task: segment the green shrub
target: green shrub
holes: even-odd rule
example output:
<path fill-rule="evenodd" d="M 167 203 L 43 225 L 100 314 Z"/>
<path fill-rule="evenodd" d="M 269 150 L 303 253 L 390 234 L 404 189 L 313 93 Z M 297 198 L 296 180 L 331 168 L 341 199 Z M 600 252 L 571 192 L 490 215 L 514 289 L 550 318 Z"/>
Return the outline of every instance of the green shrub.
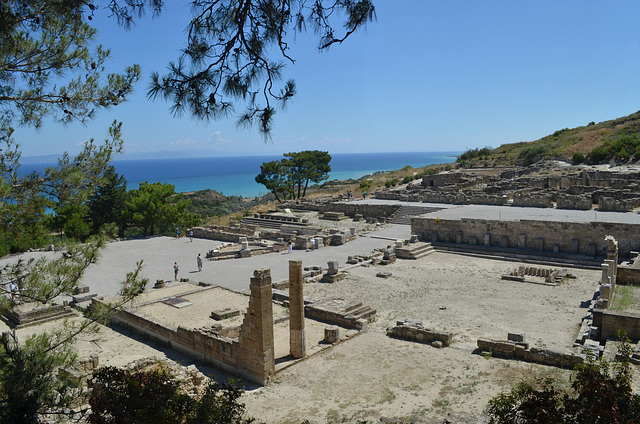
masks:
<path fill-rule="evenodd" d="M 457 158 L 457 162 L 465 162 L 475 158 L 485 157 L 492 154 L 494 150 L 493 148 L 487 146 L 482 148 L 468 149 L 461 155 Z"/>
<path fill-rule="evenodd" d="M 371 180 L 366 179 L 362 179 L 360 182 L 359 187 L 361 191 L 365 191 L 369 190 L 372 185 L 373 184 Z"/>
<path fill-rule="evenodd" d="M 591 162 L 596 164 L 601 162 L 606 159 L 609 155 L 608 149 L 604 146 L 600 146 L 595 148 L 589 153 L 589 158 Z"/>
<path fill-rule="evenodd" d="M 577 152 L 573 154 L 572 160 L 574 165 L 577 165 L 583 163 L 584 159 L 584 155 L 581 153 Z"/>
<path fill-rule="evenodd" d="M 519 158 L 523 160 L 525 165 L 529 165 L 533 162 L 535 158 L 543 156 L 547 153 L 547 149 L 543 146 L 539 145 L 535 145 L 524 149 L 519 153 Z"/>

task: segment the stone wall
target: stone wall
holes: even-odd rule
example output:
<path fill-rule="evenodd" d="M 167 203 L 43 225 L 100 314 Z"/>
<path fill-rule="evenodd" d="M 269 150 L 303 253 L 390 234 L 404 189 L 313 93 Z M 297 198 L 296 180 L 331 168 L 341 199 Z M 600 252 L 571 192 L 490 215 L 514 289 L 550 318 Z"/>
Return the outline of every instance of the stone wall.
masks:
<path fill-rule="evenodd" d="M 559 195 L 556 197 L 557 207 L 559 209 L 588 210 L 592 209 L 592 197 L 588 195 L 568 195 Z"/>
<path fill-rule="evenodd" d="M 598 210 L 604 211 L 621 212 L 628 212 L 632 210 L 640 204 L 640 199 L 623 199 L 617 200 L 613 198 L 609 197 L 601 196 L 598 203 Z"/>
<path fill-rule="evenodd" d="M 507 196 L 502 194 L 492 195 L 480 193 L 476 193 L 468 195 L 469 202 L 470 204 L 489 205 L 506 205 L 508 200 Z"/>
<path fill-rule="evenodd" d="M 406 340 L 429 344 L 438 341 L 442 343 L 442 346 L 449 346 L 451 343 L 453 338 L 453 334 L 448 332 L 441 332 L 426 328 L 417 323 L 414 324 L 406 322 L 398 322 L 396 326 L 391 326 L 387 328 L 387 334 L 388 336 Z"/>
<path fill-rule="evenodd" d="M 435 188 L 450 185 L 458 184 L 463 178 L 463 173 L 446 173 L 444 174 L 437 174 L 423 177 L 421 185 L 426 188 L 430 187 Z"/>
<path fill-rule="evenodd" d="M 640 286 L 640 268 L 622 264 L 617 266 L 617 283 L 625 285 L 629 285 Z"/>
<path fill-rule="evenodd" d="M 418 195 L 423 202 L 430 203 L 460 204 L 468 204 L 469 200 L 467 196 L 463 193 L 457 192 L 453 193 L 441 192 L 429 190 L 425 190 Z"/>
<path fill-rule="evenodd" d="M 513 206 L 527 207 L 546 208 L 552 207 L 552 195 L 548 193 L 518 193 L 513 195 Z"/>
<path fill-rule="evenodd" d="M 466 219 L 454 220 L 414 217 L 411 221 L 412 234 L 417 234 L 421 240 L 433 242 L 448 242 L 462 244 L 477 244 L 479 240 L 490 241 L 486 246 L 499 246 L 505 248 L 518 248 L 526 250 L 586 255 L 592 257 L 602 257 L 606 255 L 607 247 L 605 236 L 612 235 L 617 239 L 621 257 L 629 257 L 630 252 L 640 250 L 640 225 L 604 222 L 562 222 L 531 220 L 508 221 L 500 220 Z"/>
<path fill-rule="evenodd" d="M 329 203 L 322 208 L 321 212 L 341 212 L 348 216 L 352 217 L 356 214 L 362 214 L 364 218 L 372 217 L 379 218 L 388 218 L 402 206 L 398 205 L 385 205 L 366 204 L 359 202 L 342 202 L 338 203 Z"/>
<path fill-rule="evenodd" d="M 194 237 L 199 238 L 232 242 L 239 242 L 240 237 L 244 237 L 255 238 L 258 234 L 259 227 L 254 225 L 244 225 L 235 227 L 233 226 L 223 226 L 211 225 L 204 227 L 197 227 L 193 228 Z"/>
<path fill-rule="evenodd" d="M 572 353 L 564 353 L 553 351 L 548 349 L 530 348 L 525 344 L 512 341 L 481 338 L 477 340 L 478 351 L 483 352 L 489 352 L 494 356 L 502 358 L 514 359 L 551 366 L 572 369 L 577 365 L 584 363 L 584 358 Z"/>
<path fill-rule="evenodd" d="M 599 309 L 593 309 L 593 324 L 600 327 L 600 340 L 606 340 L 612 338 L 616 338 L 618 331 L 624 331 L 629 339 L 634 340 L 640 340 L 640 314 L 636 313 L 615 311 Z"/>
<path fill-rule="evenodd" d="M 234 373 L 259 384 L 265 384 L 275 371 L 273 319 L 270 269 L 254 270 L 254 276 L 251 280 L 249 306 L 239 331 L 238 340 L 221 336 L 211 329 L 193 329 L 171 326 L 138 313 L 133 308 L 122 311 L 112 317 L 112 321 L 169 346 L 186 354 Z M 93 298 L 93 304 L 101 302 Z"/>

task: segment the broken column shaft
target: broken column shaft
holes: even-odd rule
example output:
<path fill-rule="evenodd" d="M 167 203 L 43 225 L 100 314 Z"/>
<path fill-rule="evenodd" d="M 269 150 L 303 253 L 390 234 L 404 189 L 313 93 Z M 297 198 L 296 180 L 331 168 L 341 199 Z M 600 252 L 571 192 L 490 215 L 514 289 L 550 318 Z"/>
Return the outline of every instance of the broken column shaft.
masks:
<path fill-rule="evenodd" d="M 289 305 L 290 327 L 290 353 L 293 358 L 303 358 L 306 354 L 306 344 L 304 328 L 305 327 L 304 314 L 304 299 L 303 290 L 302 267 L 302 261 L 295 261 L 289 261 Z"/>

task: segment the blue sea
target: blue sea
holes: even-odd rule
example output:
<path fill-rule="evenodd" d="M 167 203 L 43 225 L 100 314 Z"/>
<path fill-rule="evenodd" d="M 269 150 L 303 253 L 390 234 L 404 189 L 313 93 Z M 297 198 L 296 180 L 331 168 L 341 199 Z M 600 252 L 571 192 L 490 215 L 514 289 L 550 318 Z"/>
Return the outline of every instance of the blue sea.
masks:
<path fill-rule="evenodd" d="M 135 189 L 143 181 L 170 183 L 174 185 L 176 192 L 187 192 L 208 189 L 213 189 L 225 195 L 239 195 L 245 197 L 261 196 L 268 193 L 265 187 L 255 182 L 255 177 L 260 171 L 260 165 L 265 162 L 282 159 L 283 155 L 263 156 L 217 157 L 133 160 L 113 160 L 116 170 L 127 179 L 127 189 Z M 330 180 L 356 179 L 375 172 L 400 169 L 406 166 L 420 167 L 432 164 L 452 163 L 461 152 L 398 152 L 392 153 L 332 154 Z M 37 171 L 54 164 L 44 164 L 30 163 L 21 166 L 21 173 Z"/>

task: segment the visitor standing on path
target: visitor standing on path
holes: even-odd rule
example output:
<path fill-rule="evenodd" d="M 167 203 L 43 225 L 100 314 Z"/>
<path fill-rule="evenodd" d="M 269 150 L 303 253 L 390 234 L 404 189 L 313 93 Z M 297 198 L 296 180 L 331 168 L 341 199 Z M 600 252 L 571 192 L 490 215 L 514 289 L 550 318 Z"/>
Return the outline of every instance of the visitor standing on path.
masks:
<path fill-rule="evenodd" d="M 9 288 L 11 295 L 12 300 L 15 304 L 18 300 L 19 290 L 19 288 L 16 282 L 15 281 L 11 281 L 9 284 Z"/>
<path fill-rule="evenodd" d="M 176 235 L 176 239 L 179 239 L 179 229 L 177 226 L 175 230 Z"/>
<path fill-rule="evenodd" d="M 366 196 L 366 191 L 363 191 L 362 194 L 363 200 L 365 200 Z"/>
<path fill-rule="evenodd" d="M 315 250 L 315 238 L 311 238 L 310 242 L 310 246 L 311 250 Z"/>
<path fill-rule="evenodd" d="M 201 254 L 199 253 L 196 260 L 197 262 L 198 272 L 202 271 L 203 261 L 201 257 Z"/>
<path fill-rule="evenodd" d="M 291 240 L 288 241 L 287 249 L 289 254 L 292 253 L 293 249 L 293 246 Z"/>
<path fill-rule="evenodd" d="M 193 242 L 193 230 L 189 230 L 189 234 L 190 242 Z"/>
<path fill-rule="evenodd" d="M 179 267 L 177 263 L 178 262 L 174 262 L 174 281 L 178 281 L 178 277 Z"/>

